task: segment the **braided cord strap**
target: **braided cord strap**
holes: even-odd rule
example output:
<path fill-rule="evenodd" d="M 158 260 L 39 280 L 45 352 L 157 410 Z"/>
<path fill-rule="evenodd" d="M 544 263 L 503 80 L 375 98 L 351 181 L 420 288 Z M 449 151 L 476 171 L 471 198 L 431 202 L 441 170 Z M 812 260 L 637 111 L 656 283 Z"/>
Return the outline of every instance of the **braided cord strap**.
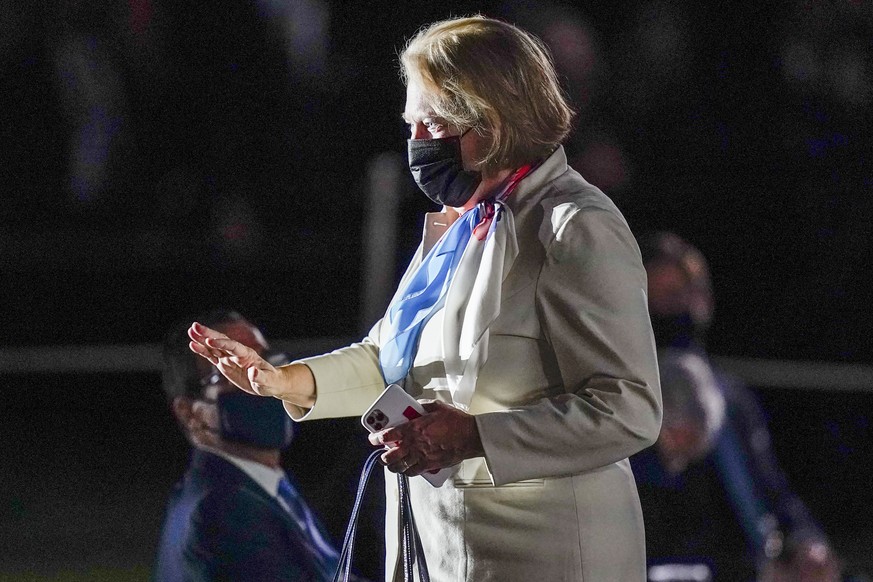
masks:
<path fill-rule="evenodd" d="M 403 563 L 404 582 L 413 582 L 416 565 L 419 575 L 420 582 L 430 582 L 429 575 L 420 538 L 415 522 L 409 494 L 408 476 L 401 474 L 397 474 L 400 504 L 399 513 L 402 527 L 401 546 L 401 556 Z M 337 570 L 333 577 L 333 582 L 349 582 L 350 580 L 356 534 L 363 498 L 372 473 L 383 450 L 376 450 L 367 457 L 362 470 L 350 518 L 344 538 Z"/>
<path fill-rule="evenodd" d="M 429 574 L 420 538 L 413 513 L 409 490 L 408 477 L 403 474 L 397 474 L 400 504 L 400 516 L 402 527 L 402 547 L 404 582 L 414 582 L 414 566 L 417 566 L 420 582 L 430 582 Z"/>
<path fill-rule="evenodd" d="M 377 450 L 369 455 L 365 462 L 362 470 L 356 495 L 351 514 L 344 538 L 337 570 L 333 578 L 333 582 L 349 582 L 356 532 L 363 498 L 374 466 L 378 464 L 378 460 L 383 451 Z"/>

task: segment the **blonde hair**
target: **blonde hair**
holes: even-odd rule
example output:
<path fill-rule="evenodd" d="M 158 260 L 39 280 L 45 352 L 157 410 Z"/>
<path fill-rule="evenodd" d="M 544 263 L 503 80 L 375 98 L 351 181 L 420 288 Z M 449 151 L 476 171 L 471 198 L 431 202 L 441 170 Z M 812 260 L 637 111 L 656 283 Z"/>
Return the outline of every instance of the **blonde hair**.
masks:
<path fill-rule="evenodd" d="M 488 145 L 479 158 L 480 168 L 486 175 L 502 169 L 513 168 L 547 156 L 560 144 L 570 131 L 573 113 L 562 93 L 548 49 L 538 38 L 508 23 L 480 16 L 444 20 L 430 25 L 418 32 L 407 44 L 400 57 L 402 78 L 405 84 L 416 81 L 433 98 L 429 104 L 437 115 L 459 128 L 471 127 L 487 140 Z"/>

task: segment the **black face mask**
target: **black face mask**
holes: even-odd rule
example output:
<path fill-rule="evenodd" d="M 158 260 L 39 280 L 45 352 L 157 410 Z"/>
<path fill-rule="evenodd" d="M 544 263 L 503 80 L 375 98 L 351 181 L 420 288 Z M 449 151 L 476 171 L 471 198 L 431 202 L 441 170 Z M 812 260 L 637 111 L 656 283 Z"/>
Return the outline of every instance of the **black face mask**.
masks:
<path fill-rule="evenodd" d="M 681 313 L 670 315 L 651 315 L 651 320 L 655 340 L 657 348 L 688 348 L 694 345 L 702 347 L 706 330 L 704 325 L 694 323 L 689 313 Z"/>
<path fill-rule="evenodd" d="M 204 401 L 217 404 L 219 423 L 218 434 L 225 440 L 267 449 L 282 449 L 288 446 L 293 438 L 293 425 L 280 400 L 274 398 L 255 396 L 239 391 L 220 393 L 216 399 Z"/>
<path fill-rule="evenodd" d="M 408 157 L 410 170 L 420 189 L 433 201 L 438 204 L 453 207 L 461 207 L 470 199 L 481 181 L 481 173 L 464 170 L 462 161 L 460 139 L 459 136 L 431 139 L 408 139 Z"/>

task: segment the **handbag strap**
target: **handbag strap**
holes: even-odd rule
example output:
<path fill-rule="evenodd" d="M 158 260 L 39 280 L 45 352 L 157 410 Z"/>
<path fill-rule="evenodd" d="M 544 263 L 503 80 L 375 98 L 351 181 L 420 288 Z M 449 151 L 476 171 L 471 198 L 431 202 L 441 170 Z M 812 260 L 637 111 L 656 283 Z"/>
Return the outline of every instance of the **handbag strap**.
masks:
<path fill-rule="evenodd" d="M 397 474 L 400 503 L 399 511 L 402 528 L 401 543 L 401 557 L 403 561 L 404 582 L 413 582 L 414 568 L 417 564 L 420 582 L 430 582 L 429 575 L 419 534 L 416 526 L 408 489 L 408 476 L 401 474 Z M 376 450 L 369 455 L 363 466 L 351 514 L 344 538 L 337 569 L 332 582 L 349 582 L 350 578 L 356 534 L 363 498 L 372 472 L 384 450 Z"/>
<path fill-rule="evenodd" d="M 363 497 L 373 468 L 377 463 L 382 451 L 376 450 L 369 455 L 364 464 L 361 474 L 358 487 L 349 522 L 346 530 L 337 568 L 333 578 L 333 582 L 349 582 L 356 533 Z"/>
<path fill-rule="evenodd" d="M 429 574 L 422 545 L 414 517 L 409 491 L 408 477 L 403 474 L 397 474 L 400 505 L 400 516 L 402 527 L 402 547 L 404 582 L 414 582 L 414 565 L 417 565 L 420 582 L 430 582 Z"/>

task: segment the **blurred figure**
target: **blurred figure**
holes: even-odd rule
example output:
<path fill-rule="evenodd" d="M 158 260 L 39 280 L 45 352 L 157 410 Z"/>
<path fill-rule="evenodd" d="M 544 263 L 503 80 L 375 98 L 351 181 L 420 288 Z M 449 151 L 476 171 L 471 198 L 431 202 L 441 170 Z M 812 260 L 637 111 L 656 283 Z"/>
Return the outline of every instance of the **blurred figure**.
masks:
<path fill-rule="evenodd" d="M 708 265 L 701 252 L 672 232 L 657 232 L 641 237 L 639 244 L 648 278 L 648 301 L 656 343 L 659 348 L 673 347 L 690 348 L 703 351 L 705 346 L 705 337 L 714 313 L 713 295 Z"/>
<path fill-rule="evenodd" d="M 735 582 L 756 579 L 763 566 L 799 573 L 795 580 L 831 581 L 826 573 L 840 570 L 826 538 L 800 499 L 791 491 L 775 457 L 763 412 L 750 388 L 713 367 L 705 350 L 706 334 L 715 311 L 708 265 L 700 251 L 673 233 L 661 232 L 640 238 L 640 246 L 648 277 L 649 307 L 659 355 L 664 411 L 662 428 L 657 445 L 631 459 L 644 511 L 650 578 L 654 569 L 669 564 L 706 566 L 711 577 L 694 579 Z M 820 566 L 805 558 L 812 553 L 826 562 Z"/>
<path fill-rule="evenodd" d="M 858 578 L 846 578 L 841 575 L 839 562 L 833 554 L 833 550 L 825 543 L 792 540 L 785 544 L 779 556 L 766 564 L 760 582 L 836 582 L 854 580 L 861 582 Z"/>
<path fill-rule="evenodd" d="M 100 198 L 122 191 L 131 174 L 135 174 L 135 159 L 131 154 L 133 148 L 122 74 L 111 58 L 111 51 L 100 37 L 69 26 L 70 31 L 59 39 L 54 61 L 63 110 L 73 133 L 69 145 L 69 188 L 75 202 L 83 204 L 93 204 Z"/>
<path fill-rule="evenodd" d="M 603 191 L 625 212 L 623 196 L 628 193 L 631 181 L 631 160 L 614 119 L 616 113 L 613 109 L 616 98 L 610 88 L 614 82 L 601 31 L 593 25 L 591 17 L 577 6 L 543 1 L 534 3 L 514 0 L 502 5 L 512 21 L 522 22 L 550 48 L 556 69 L 561 78 L 569 100 L 577 114 L 574 123 L 574 128 L 565 145 L 570 166 Z"/>
<path fill-rule="evenodd" d="M 169 502 L 154 575 L 156 581 L 261 580 L 331 581 L 337 566 L 338 556 L 322 526 L 280 466 L 280 451 L 291 443 L 293 428 L 280 400 L 255 397 L 237 390 L 208 362 L 189 351 L 185 325 L 174 329 L 165 339 L 163 385 L 176 419 L 194 449 L 184 479 L 177 485 Z M 266 357 L 267 343 L 259 330 L 236 312 L 217 311 L 205 316 L 219 330 Z"/>
<path fill-rule="evenodd" d="M 655 445 L 661 463 L 669 474 L 676 475 L 683 473 L 690 463 L 704 458 L 712 449 L 718 435 L 724 424 L 725 414 L 725 400 L 706 361 L 697 353 L 684 350 L 667 349 L 659 352 L 660 380 L 669 385 L 671 389 L 663 394 L 664 407 L 665 411 L 659 438 Z"/>

